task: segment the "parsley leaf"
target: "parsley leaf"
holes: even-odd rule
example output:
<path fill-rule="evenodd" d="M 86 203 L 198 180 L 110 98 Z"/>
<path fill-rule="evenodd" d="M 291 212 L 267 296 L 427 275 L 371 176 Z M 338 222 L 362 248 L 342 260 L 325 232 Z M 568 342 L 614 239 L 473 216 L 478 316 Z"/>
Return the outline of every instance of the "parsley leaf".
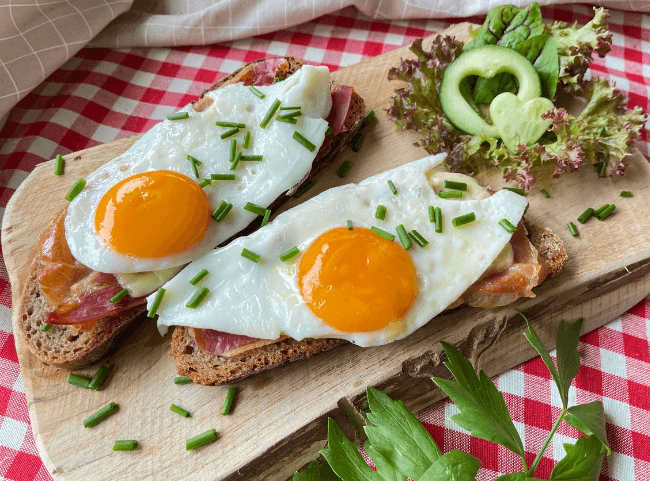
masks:
<path fill-rule="evenodd" d="M 475 481 L 479 469 L 481 465 L 481 461 L 469 454 L 456 450 L 447 453 L 434 462 L 431 466 L 417 481 Z"/>
<path fill-rule="evenodd" d="M 577 441 L 575 445 L 568 444 L 564 444 L 564 448 L 567 454 L 563 459 L 559 461 L 552 471 L 550 480 L 591 481 L 598 481 L 602 465 L 603 451 L 601 441 L 594 435 L 587 437 L 580 437 Z"/>
<path fill-rule="evenodd" d="M 480 370 L 480 378 L 476 373 L 471 363 L 455 348 L 448 343 L 441 342 L 449 360 L 444 364 L 452 373 L 457 383 L 441 378 L 433 378 L 434 382 L 449 396 L 462 412 L 452 416 L 451 420 L 470 431 L 472 435 L 504 446 L 524 458 L 524 449 L 523 444 L 510 416 L 502 395 L 484 372 Z"/>
<path fill-rule="evenodd" d="M 367 396 L 371 412 L 366 417 L 375 425 L 364 427 L 372 448 L 401 473 L 412 479 L 417 479 L 441 456 L 441 452 L 426 429 L 414 415 L 409 412 L 401 401 L 394 401 L 373 387 L 367 387 Z"/>
<path fill-rule="evenodd" d="M 610 455 L 611 453 L 611 449 L 607 441 L 605 425 L 604 410 L 603 403 L 600 401 L 594 401 L 592 402 L 578 405 L 568 408 L 568 412 L 573 416 L 597 438 L 599 439 Z M 567 421 L 575 427 L 579 429 L 576 425 L 571 422 Z"/>
<path fill-rule="evenodd" d="M 319 470 L 319 465 L 317 461 L 313 461 L 306 469 L 301 472 L 296 472 L 293 477 L 293 481 L 322 481 Z"/>
<path fill-rule="evenodd" d="M 366 443 L 365 447 L 366 454 L 372 459 L 379 474 L 387 481 L 406 481 L 407 477 L 397 471 L 395 467 L 391 464 L 380 454 L 374 449 L 370 443 Z"/>
<path fill-rule="evenodd" d="M 549 370 L 557 386 L 564 408 L 568 408 L 568 393 L 572 380 L 576 376 L 580 366 L 577 348 L 578 340 L 582 319 L 579 319 L 565 328 L 564 320 L 558 325 L 556 341 L 557 359 L 557 370 L 549 353 L 549 352 L 542 343 L 529 321 L 520 313 L 526 321 L 529 332 L 525 332 L 524 335 L 531 344 L 539 353 L 543 361 Z"/>
<path fill-rule="evenodd" d="M 341 481 L 339 477 L 334 472 L 327 462 L 323 462 L 319 467 L 318 461 L 313 461 L 304 471 L 295 473 L 291 481 Z"/>
<path fill-rule="evenodd" d="M 337 475 L 344 481 L 385 481 L 381 475 L 371 469 L 367 464 L 353 443 L 346 438 L 334 420 L 330 418 L 328 420 L 328 449 L 321 450 L 320 452 Z"/>

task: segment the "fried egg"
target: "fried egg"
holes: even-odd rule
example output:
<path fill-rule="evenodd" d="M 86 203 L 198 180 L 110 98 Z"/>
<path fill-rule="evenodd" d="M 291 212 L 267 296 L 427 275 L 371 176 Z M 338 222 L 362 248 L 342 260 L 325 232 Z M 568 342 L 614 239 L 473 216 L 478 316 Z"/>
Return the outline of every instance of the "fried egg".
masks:
<path fill-rule="evenodd" d="M 189 112 L 189 119 L 160 122 L 122 154 L 88 175 L 86 188 L 70 202 L 65 222 L 66 239 L 73 255 L 78 261 L 96 271 L 108 273 L 129 273 L 164 270 L 180 266 L 202 256 L 246 227 L 257 215 L 242 209 L 248 201 L 265 208 L 284 192 L 290 190 L 307 176 L 328 128 L 327 118 L 332 104 L 328 68 L 305 65 L 287 80 L 256 88 L 265 95 L 263 99 L 242 83 L 231 85 L 204 94 L 213 103 L 198 113 L 188 105 L 182 112 Z M 283 106 L 300 106 L 302 114 L 294 124 L 272 120 L 264 130 L 259 125 L 277 98 Z M 263 155 L 263 161 L 242 161 L 231 171 L 230 148 L 232 138 L 236 140 L 237 150 L 246 155 Z M 210 217 L 222 200 L 234 205 L 223 222 L 217 223 Z M 246 124 L 236 135 L 224 139 L 220 136 L 229 129 L 214 125 L 218 121 Z M 202 189 L 198 183 L 214 174 L 234 174 L 236 180 L 214 180 Z M 292 137 L 297 131 L 317 147 L 311 152 Z M 246 129 L 250 131 L 250 148 L 242 149 Z M 200 161 L 196 173 L 188 155 Z"/>
<path fill-rule="evenodd" d="M 435 169 L 445 158 L 442 154 L 421 159 L 367 179 L 358 185 L 350 184 L 331 189 L 280 215 L 271 223 L 248 236 L 240 238 L 194 261 L 163 287 L 167 289 L 157 310 L 159 329 L 163 332 L 171 325 L 210 329 L 264 339 L 275 339 L 285 334 L 299 340 L 306 338 L 342 338 L 364 347 L 384 344 L 404 337 L 422 326 L 452 303 L 489 268 L 512 237 L 499 223 L 503 218 L 517 226 L 527 206 L 526 198 L 505 189 L 481 200 L 445 199 L 439 197 L 432 186 Z M 395 236 L 400 224 L 408 231 L 415 230 L 429 243 L 422 247 L 414 242 L 407 250 L 398 239 L 386 239 L 376 228 Z M 437 233 L 428 213 L 428 206 L 441 207 L 444 231 Z M 198 308 L 185 307 L 199 286 L 210 290 Z M 475 221 L 458 227 L 453 226 L 453 219 L 474 212 Z M 196 287 L 188 282 L 204 268 L 209 272 Z M 283 262 L 280 256 L 295 247 L 300 253 Z M 242 255 L 244 248 L 260 256 L 257 263 Z M 386 207 L 384 221 L 375 217 L 379 205 Z M 155 294 L 147 299 L 151 309 Z M 394 194 L 388 180 L 396 187 Z"/>

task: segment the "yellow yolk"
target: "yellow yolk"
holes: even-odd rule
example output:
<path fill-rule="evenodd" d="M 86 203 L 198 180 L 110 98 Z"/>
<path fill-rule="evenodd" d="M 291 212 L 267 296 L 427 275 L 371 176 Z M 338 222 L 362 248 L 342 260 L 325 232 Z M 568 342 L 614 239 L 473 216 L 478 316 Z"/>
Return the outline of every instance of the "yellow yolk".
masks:
<path fill-rule="evenodd" d="M 209 198 L 200 186 L 191 179 L 181 174 L 165 170 L 159 170 L 134 175 L 118 183 L 109 190 L 100 201 L 95 216 L 95 228 L 100 237 L 120 253 L 141 257 L 161 257 L 178 253 L 195 246 L 202 238 L 207 230 L 210 222 L 210 209 Z"/>
<path fill-rule="evenodd" d="M 384 328 L 391 322 L 400 320 L 407 314 L 417 294 L 416 269 L 408 253 L 399 245 L 373 233 L 365 228 L 348 229 L 344 227 L 331 230 L 321 235 L 304 253 L 300 262 L 298 275 L 300 293 L 312 312 L 330 326 L 345 332 L 367 332 Z"/>

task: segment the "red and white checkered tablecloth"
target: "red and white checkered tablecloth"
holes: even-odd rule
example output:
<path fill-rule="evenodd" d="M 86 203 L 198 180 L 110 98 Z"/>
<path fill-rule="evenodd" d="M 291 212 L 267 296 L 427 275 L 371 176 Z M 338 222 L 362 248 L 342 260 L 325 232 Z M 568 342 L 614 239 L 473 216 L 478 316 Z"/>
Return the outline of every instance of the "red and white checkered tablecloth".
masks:
<path fill-rule="evenodd" d="M 130 49 L 126 50 L 83 49 L 15 107 L 0 134 L 0 214 L 18 186 L 38 163 L 51 158 L 146 131 L 172 111 L 194 99 L 207 87 L 246 62 L 270 56 L 292 55 L 335 70 L 402 46 L 419 37 L 429 35 L 450 24 L 444 21 L 372 21 L 349 8 L 288 30 L 223 44 L 204 47 Z M 615 321 L 583 337 L 579 346 L 583 366 L 569 394 L 577 402 L 603 400 L 607 419 L 607 433 L 613 452 L 604 465 L 600 480 L 650 480 L 650 297 Z M 24 481 L 51 479 L 35 449 L 10 321 L 11 296 L 5 264 L 0 261 L 0 478 Z M 530 457 L 530 463 L 561 409 L 559 396 L 540 358 L 536 358 L 496 377 Z M 613 11 L 609 26 L 614 34 L 612 52 L 592 65 L 593 72 L 612 78 L 629 97 L 630 105 L 650 110 L 650 15 Z M 453 403 L 443 401 L 418 415 L 445 453 L 456 448 L 471 452 L 484 462 L 478 478 L 485 481 L 521 467 L 519 459 L 499 446 L 473 437 L 447 419 L 457 411 Z M 554 462 L 564 456 L 562 442 L 579 434 L 564 423 L 547 450 L 536 475 L 547 478 Z M 585 23 L 591 18 L 591 7 L 543 8 L 545 19 Z M 643 130 L 640 149 L 648 155 L 648 130 Z M 483 19 L 466 19 L 480 23 Z"/>

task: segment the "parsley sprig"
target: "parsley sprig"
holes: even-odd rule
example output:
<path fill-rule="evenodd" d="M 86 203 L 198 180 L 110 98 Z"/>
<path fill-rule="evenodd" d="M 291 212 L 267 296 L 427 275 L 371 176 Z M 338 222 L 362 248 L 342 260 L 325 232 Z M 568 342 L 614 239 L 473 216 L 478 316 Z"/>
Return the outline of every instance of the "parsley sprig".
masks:
<path fill-rule="evenodd" d="M 477 374 L 471 363 L 453 346 L 443 341 L 442 345 L 447 357 L 445 364 L 457 382 L 441 378 L 432 379 L 456 404 L 460 412 L 451 417 L 452 421 L 471 432 L 473 436 L 500 444 L 521 457 L 523 471 L 500 476 L 496 481 L 537 481 L 533 476 L 544 452 L 561 423 L 565 421 L 586 435 L 578 439 L 575 444 L 563 444 L 567 455 L 553 467 L 550 480 L 598 481 L 604 453 L 612 453 L 606 438 L 603 403 L 598 401 L 570 406 L 568 393 L 571 384 L 578 372 L 580 365 L 577 347 L 582 318 L 570 324 L 560 321 L 556 336 L 556 365 L 527 318 L 528 331 L 524 334 L 533 347 L 537 350 L 555 382 L 562 401 L 562 410 L 532 464 L 528 466 L 525 459 L 524 446 L 511 418 L 503 397 L 488 376 L 482 370 Z M 347 439 L 334 420 L 328 422 L 328 448 L 320 451 L 326 461 L 320 465 L 314 460 L 306 470 L 294 475 L 293 481 L 404 481 L 408 478 L 418 481 L 474 481 L 481 465 L 480 460 L 469 454 L 456 450 L 443 454 L 422 424 L 406 408 L 403 402 L 391 400 L 387 395 L 369 386 L 367 396 L 370 412 L 366 415 L 372 424 L 364 427 L 368 439 L 363 448 L 375 464 L 376 472 L 368 466 L 354 444 Z"/>

